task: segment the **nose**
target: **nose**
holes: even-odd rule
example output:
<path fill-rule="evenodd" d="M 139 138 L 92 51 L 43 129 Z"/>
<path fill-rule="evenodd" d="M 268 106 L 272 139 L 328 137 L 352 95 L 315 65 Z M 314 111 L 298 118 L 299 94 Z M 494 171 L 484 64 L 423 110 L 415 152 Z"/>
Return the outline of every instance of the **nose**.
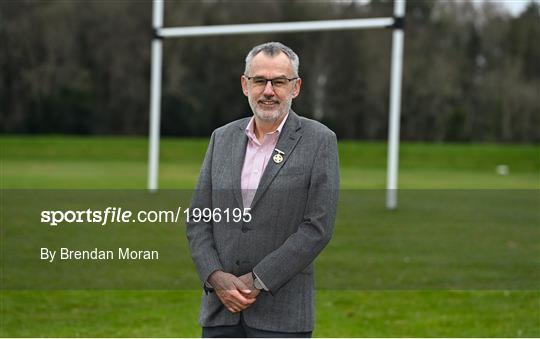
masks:
<path fill-rule="evenodd" d="M 274 96 L 275 94 L 272 83 L 269 79 L 266 83 L 263 94 L 266 96 Z"/>

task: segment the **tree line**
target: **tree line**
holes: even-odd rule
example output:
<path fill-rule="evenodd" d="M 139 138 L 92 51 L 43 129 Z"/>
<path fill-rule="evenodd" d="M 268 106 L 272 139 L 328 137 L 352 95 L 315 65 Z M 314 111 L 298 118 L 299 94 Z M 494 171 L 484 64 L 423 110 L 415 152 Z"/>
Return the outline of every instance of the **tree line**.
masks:
<path fill-rule="evenodd" d="M 13 1 L 0 1 L 0 68 L 0 132 L 5 133 L 36 134 L 147 135 L 148 126 L 151 28 L 152 4 L 148 1 Z M 474 5 L 469 0 L 409 1 L 407 5 L 402 103 L 401 136 L 403 140 L 422 141 L 459 141 L 540 142 L 540 6 L 532 1 L 519 16 L 511 16 L 499 3 L 486 1 L 483 5 Z M 379 140 L 387 137 L 391 39 L 391 29 L 247 35 L 241 36 L 164 39 L 162 111 L 162 134 L 168 136 L 208 136 L 214 128 L 233 120 L 250 115 L 250 109 L 240 87 L 240 75 L 244 72 L 244 56 L 254 45 L 268 41 L 280 41 L 294 49 L 300 57 L 300 75 L 303 80 L 302 94 L 293 102 L 293 109 L 300 114 L 324 122 L 341 138 Z M 386 0 L 334 2 L 285 1 L 170 1 L 165 3 L 165 26 L 181 26 L 293 21 L 392 16 L 393 2 Z"/>

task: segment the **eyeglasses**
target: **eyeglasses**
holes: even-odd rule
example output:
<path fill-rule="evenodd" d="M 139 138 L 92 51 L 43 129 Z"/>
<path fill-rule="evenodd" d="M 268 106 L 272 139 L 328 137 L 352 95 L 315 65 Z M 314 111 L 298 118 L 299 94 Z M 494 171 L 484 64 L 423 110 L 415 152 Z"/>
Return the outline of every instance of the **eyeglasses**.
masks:
<path fill-rule="evenodd" d="M 267 83 L 271 81 L 273 88 L 285 88 L 291 81 L 299 79 L 299 77 L 289 78 L 283 77 L 279 77 L 271 79 L 268 79 L 264 77 L 254 77 L 244 76 L 246 79 L 251 81 L 254 87 L 258 88 L 262 88 L 266 87 Z"/>

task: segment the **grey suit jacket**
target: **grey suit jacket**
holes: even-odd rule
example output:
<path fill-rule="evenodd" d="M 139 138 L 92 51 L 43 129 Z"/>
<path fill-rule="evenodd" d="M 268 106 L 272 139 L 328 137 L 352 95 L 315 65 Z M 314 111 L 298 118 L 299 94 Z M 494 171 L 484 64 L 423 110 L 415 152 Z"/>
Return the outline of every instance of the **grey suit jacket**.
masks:
<path fill-rule="evenodd" d="M 315 300 L 313 261 L 330 240 L 333 231 L 339 190 L 339 168 L 336 136 L 331 130 L 316 121 L 301 117 L 291 111 L 280 134 L 276 148 L 284 152 L 283 161 L 279 164 L 270 159 L 261 179 L 251 206 L 251 221 L 247 223 L 235 223 L 223 219 L 219 222 L 187 222 L 187 235 L 192 256 L 203 287 L 210 274 L 217 270 L 222 270 L 237 276 L 254 271 L 270 291 L 261 292 L 252 306 L 242 312 L 247 326 L 263 330 L 291 332 L 312 331 L 314 326 Z M 245 131 L 249 118 L 244 118 L 228 124 L 215 130 L 211 138 L 190 208 L 215 208 L 226 209 L 243 208 L 241 185 L 241 175 L 247 142 Z M 238 323 L 240 315 L 229 312 L 221 303 L 214 293 L 203 293 L 199 323 L 203 326 L 233 325 Z"/>

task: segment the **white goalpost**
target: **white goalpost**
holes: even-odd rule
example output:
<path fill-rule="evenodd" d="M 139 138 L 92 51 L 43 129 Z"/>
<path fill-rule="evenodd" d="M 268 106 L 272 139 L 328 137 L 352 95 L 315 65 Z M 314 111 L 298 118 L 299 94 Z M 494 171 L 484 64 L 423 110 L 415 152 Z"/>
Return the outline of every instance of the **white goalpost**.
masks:
<path fill-rule="evenodd" d="M 388 136 L 387 171 L 386 206 L 389 210 L 397 208 L 398 169 L 402 71 L 404 34 L 403 29 L 406 0 L 394 0 L 394 17 L 355 19 L 310 21 L 271 23 L 179 27 L 163 27 L 164 4 L 162 0 L 153 0 L 153 21 L 154 37 L 152 41 L 151 64 L 149 140 L 148 190 L 154 193 L 158 188 L 159 150 L 160 132 L 161 98 L 162 66 L 162 42 L 163 38 L 247 34 L 322 31 L 382 28 L 393 28 L 392 44 Z"/>

